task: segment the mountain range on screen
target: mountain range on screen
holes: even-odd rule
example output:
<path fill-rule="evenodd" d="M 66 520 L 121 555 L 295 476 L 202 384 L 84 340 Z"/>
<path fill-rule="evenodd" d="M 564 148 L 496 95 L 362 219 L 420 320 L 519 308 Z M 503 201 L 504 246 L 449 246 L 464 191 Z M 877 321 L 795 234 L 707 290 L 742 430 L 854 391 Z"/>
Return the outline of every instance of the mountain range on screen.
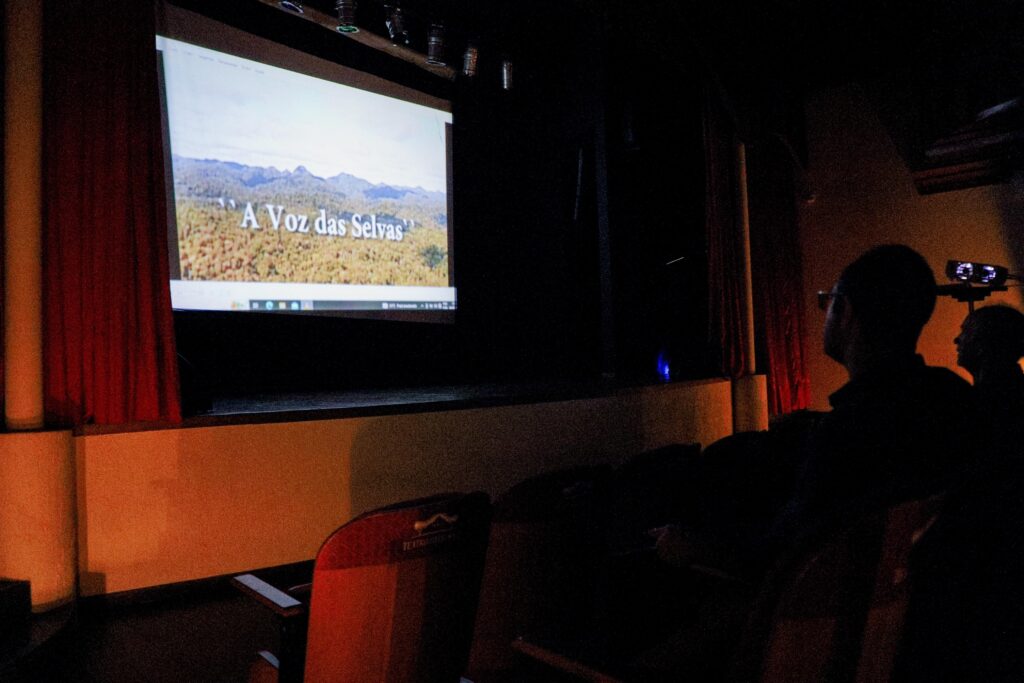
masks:
<path fill-rule="evenodd" d="M 397 200 L 405 204 L 438 204 L 443 206 L 446 202 L 446 193 L 387 184 L 376 184 L 344 172 L 328 178 L 318 177 L 301 165 L 290 171 L 268 167 L 250 166 L 235 162 L 210 159 L 196 159 L 173 155 L 174 182 L 178 191 L 186 196 L 211 198 L 244 196 L 256 190 L 292 194 L 329 194 L 341 199 L 372 201 L 387 199 Z"/>

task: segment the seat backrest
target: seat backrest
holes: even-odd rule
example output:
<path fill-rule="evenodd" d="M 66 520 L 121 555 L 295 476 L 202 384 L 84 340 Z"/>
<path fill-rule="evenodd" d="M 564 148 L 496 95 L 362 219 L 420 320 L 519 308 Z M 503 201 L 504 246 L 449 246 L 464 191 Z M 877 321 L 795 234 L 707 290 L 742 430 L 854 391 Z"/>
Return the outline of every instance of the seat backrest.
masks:
<path fill-rule="evenodd" d="M 692 592 L 684 581 L 655 554 L 652 530 L 670 524 L 687 525 L 695 518 L 693 506 L 698 485 L 701 455 L 700 444 L 674 444 L 634 455 L 617 468 L 613 476 L 608 513 L 607 546 L 599 605 L 605 627 L 598 629 L 605 635 L 599 647 L 605 652 L 632 652 L 647 644 L 661 641 L 678 626 L 680 619 L 692 606 Z"/>
<path fill-rule="evenodd" d="M 688 507 L 691 503 L 687 488 L 693 485 L 701 453 L 700 443 L 674 444 L 634 455 L 616 470 L 613 477 L 608 526 L 608 546 L 611 553 L 635 550 L 648 540 L 647 532 L 658 526 L 688 520 Z"/>
<path fill-rule="evenodd" d="M 510 644 L 517 636 L 573 627 L 580 619 L 586 619 L 596 591 L 596 576 L 604 545 L 610 467 L 596 466 L 553 471 L 532 477 L 512 487 L 496 501 L 468 672 L 469 678 L 509 668 L 516 659 Z"/>
<path fill-rule="evenodd" d="M 807 544 L 770 576 L 755 606 L 733 678 L 737 680 L 759 680 L 763 683 L 817 681 L 889 681 L 903 628 L 911 588 L 910 557 L 917 542 L 936 520 L 942 503 L 941 496 L 901 503 L 858 516 L 855 520 Z"/>
<path fill-rule="evenodd" d="M 315 561 L 304 680 L 320 683 L 433 683 L 459 680 L 467 660 L 488 533 L 491 506 L 485 493 L 451 494 L 410 501 L 366 513 L 339 528 L 323 544 Z"/>

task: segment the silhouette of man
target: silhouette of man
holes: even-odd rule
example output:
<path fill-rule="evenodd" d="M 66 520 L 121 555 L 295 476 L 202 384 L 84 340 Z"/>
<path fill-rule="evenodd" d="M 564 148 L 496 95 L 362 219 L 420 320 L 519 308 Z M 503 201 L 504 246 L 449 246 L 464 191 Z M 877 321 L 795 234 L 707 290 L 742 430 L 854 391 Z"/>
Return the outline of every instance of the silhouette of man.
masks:
<path fill-rule="evenodd" d="M 823 344 L 826 354 L 846 368 L 850 380 L 828 398 L 833 409 L 817 417 L 807 436 L 789 499 L 768 530 L 751 548 L 728 548 L 704 534 L 671 529 L 658 539 L 658 553 L 670 563 L 679 565 L 706 561 L 742 571 L 755 580 L 768 568 L 781 550 L 811 533 L 869 507 L 930 495 L 944 490 L 975 460 L 978 412 L 970 384 L 948 369 L 927 366 L 915 350 L 921 332 L 937 302 L 934 275 L 924 258 L 905 245 L 884 245 L 871 249 L 845 268 L 832 290 L 820 298 L 827 307 Z"/>
<path fill-rule="evenodd" d="M 958 353 L 957 364 L 971 373 L 976 386 L 989 382 L 1017 381 L 1024 374 L 1017 362 L 1024 354 L 1024 314 L 1007 305 L 993 305 L 975 310 L 962 322 L 960 334 L 954 339 Z"/>
<path fill-rule="evenodd" d="M 1009 306 L 994 305 L 977 309 L 964 319 L 960 333 L 954 340 L 958 352 L 957 363 L 972 375 L 978 399 L 994 429 L 1001 431 L 1024 422 L 1024 374 L 1018 362 L 1024 354 L 1024 314 Z"/>
<path fill-rule="evenodd" d="M 823 416 L 811 434 L 804 464 L 793 500 L 780 521 L 780 528 L 798 532 L 816 520 L 831 520 L 852 503 L 881 504 L 930 495 L 946 489 L 974 459 L 977 411 L 970 386 L 950 370 L 927 366 L 915 350 L 921 331 L 933 312 L 936 299 L 934 275 L 924 258 L 903 244 L 874 247 L 845 268 L 828 297 L 823 346 L 827 355 L 847 368 L 850 381 L 829 397 L 832 411 Z"/>
<path fill-rule="evenodd" d="M 929 367 L 916 352 L 917 341 L 936 304 L 936 284 L 930 267 L 920 255 L 904 245 L 883 245 L 870 250 L 845 268 L 832 290 L 821 297 L 827 308 L 823 342 L 826 354 L 846 368 L 850 380 L 829 398 L 833 410 L 815 417 L 811 424 L 793 481 L 791 496 L 768 529 L 745 547 L 724 543 L 714 530 L 672 528 L 660 534 L 657 545 L 659 556 L 674 565 L 717 565 L 757 582 L 787 550 L 864 513 L 895 502 L 925 497 L 946 490 L 974 459 L 976 414 L 971 386 L 949 369 Z M 708 652 L 722 652 L 721 645 L 694 634 L 717 632 L 724 643 L 743 621 L 748 604 L 721 591 L 704 602 L 688 627 L 641 655 L 637 661 L 662 672 L 692 671 L 695 665 L 707 666 Z"/>

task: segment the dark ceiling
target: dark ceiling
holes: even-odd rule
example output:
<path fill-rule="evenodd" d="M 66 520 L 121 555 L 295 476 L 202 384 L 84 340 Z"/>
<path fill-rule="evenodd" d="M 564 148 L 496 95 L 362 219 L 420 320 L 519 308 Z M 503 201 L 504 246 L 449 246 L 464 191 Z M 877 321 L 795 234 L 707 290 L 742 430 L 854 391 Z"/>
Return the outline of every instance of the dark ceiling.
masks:
<path fill-rule="evenodd" d="M 1024 77 L 1024 6 L 1019 0 L 900 2 L 877 0 L 765 0 L 754 3 L 737 0 L 704 0 L 685 2 L 643 0 L 635 4 L 617 6 L 636 15 L 625 20 L 636 24 L 642 34 L 658 29 L 660 41 L 689 40 L 696 42 L 709 58 L 729 69 L 753 78 L 772 77 L 803 91 L 850 81 L 883 77 L 909 69 L 927 71 L 937 68 L 975 71 L 973 76 L 993 80 L 1000 78 L 1007 80 L 1006 90 L 1019 90 Z M 592 3 L 608 16 L 609 3 Z"/>
<path fill-rule="evenodd" d="M 922 165 L 928 147 L 974 125 L 981 111 L 1024 96 L 1024 3 L 1020 0 L 931 0 L 927 2 L 898 2 L 887 0 L 638 0 L 628 3 L 605 0 L 548 0 L 539 4 L 509 0 L 360 0 L 358 22 L 363 29 L 384 35 L 385 3 L 400 2 L 410 31 L 412 49 L 425 53 L 427 30 L 432 22 L 444 22 L 449 35 L 450 64 L 456 63 L 466 40 L 473 39 L 480 46 L 481 56 L 505 54 L 517 61 L 519 78 L 530 78 L 530 71 L 545 71 L 548 58 L 582 48 L 592 53 L 577 59 L 586 69 L 595 55 L 606 54 L 608 60 L 626 59 L 612 68 L 635 73 L 651 58 L 684 74 L 699 69 L 711 74 L 725 94 L 739 121 L 761 126 L 767 112 L 799 109 L 801 101 L 816 91 L 853 82 L 861 84 L 874 103 L 912 169 Z M 333 15 L 335 0 L 312 0 L 305 5 Z M 660 98 L 679 93 L 677 83 L 663 77 L 664 92 L 652 93 Z M 1024 106 L 1015 107 L 1015 130 L 1024 131 Z"/>
<path fill-rule="evenodd" d="M 607 0 L 553 0 L 533 5 L 512 0 L 401 0 L 415 47 L 425 51 L 426 29 L 432 21 L 443 21 L 457 43 L 473 36 L 490 48 L 512 53 L 526 45 L 544 52 L 547 42 L 596 22 L 610 38 L 685 64 L 696 52 L 724 78 L 740 87 L 780 87 L 797 94 L 852 81 L 887 79 L 951 84 L 978 109 L 1022 94 L 1024 83 L 1024 3 L 1019 0 L 931 0 L 927 2 L 896 2 L 889 0 L 636 0 L 630 3 Z M 383 33 L 385 0 L 360 0 L 360 24 Z M 314 0 L 305 4 L 333 14 L 334 0 Z"/>
<path fill-rule="evenodd" d="M 987 168 L 969 183 L 1001 177 L 1024 157 L 1024 3 L 1019 0 L 900 2 L 877 0 L 764 0 L 754 3 L 743 0 L 644 0 L 628 5 L 600 0 L 577 0 L 579 5 L 601 16 L 605 26 L 618 28 L 627 39 L 647 44 L 664 58 L 677 54 L 680 65 L 695 55 L 710 67 L 739 111 L 755 124 L 780 106 L 797 105 L 816 91 L 855 82 L 863 87 L 912 172 L 981 161 Z M 985 117 L 984 111 L 1011 102 L 1000 115 Z M 948 187 L 940 182 L 928 192 Z"/>
<path fill-rule="evenodd" d="M 426 29 L 432 21 L 442 21 L 458 40 L 474 37 L 502 51 L 512 51 L 534 39 L 545 40 L 579 29 L 578 15 L 599 21 L 611 35 L 655 52 L 687 54 L 694 45 L 712 62 L 744 79 L 771 79 L 804 91 L 850 81 L 889 75 L 904 70 L 956 69 L 988 81 L 1007 80 L 1004 91 L 1020 90 L 1024 68 L 1024 3 L 1019 0 L 932 0 L 928 2 L 895 2 L 891 0 L 669 0 L 635 0 L 629 3 L 606 0 L 551 0 L 537 5 L 508 0 L 400 0 L 416 48 L 425 46 Z M 359 0 L 359 25 L 383 33 L 386 0 Z M 314 0 L 304 3 L 326 13 L 334 13 L 334 0 Z"/>

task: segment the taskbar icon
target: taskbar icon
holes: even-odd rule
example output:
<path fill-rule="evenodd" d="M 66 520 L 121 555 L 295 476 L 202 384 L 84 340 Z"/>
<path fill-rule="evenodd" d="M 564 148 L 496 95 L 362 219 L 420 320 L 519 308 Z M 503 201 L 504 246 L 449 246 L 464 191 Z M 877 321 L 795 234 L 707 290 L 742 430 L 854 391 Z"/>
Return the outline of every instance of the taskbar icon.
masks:
<path fill-rule="evenodd" d="M 312 310 L 313 306 L 311 301 L 273 299 L 261 300 L 249 300 L 249 310 L 263 312 L 295 312 L 303 310 Z"/>

